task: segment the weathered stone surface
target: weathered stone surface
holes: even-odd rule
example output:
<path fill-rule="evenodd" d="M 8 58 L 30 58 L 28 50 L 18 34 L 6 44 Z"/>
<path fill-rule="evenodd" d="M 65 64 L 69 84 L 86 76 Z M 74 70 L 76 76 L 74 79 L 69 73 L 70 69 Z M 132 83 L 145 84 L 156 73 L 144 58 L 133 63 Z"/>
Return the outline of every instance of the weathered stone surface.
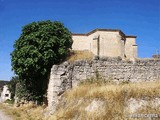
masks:
<path fill-rule="evenodd" d="M 101 111 L 105 109 L 103 107 L 105 106 L 104 101 L 96 100 L 94 100 L 84 109 L 88 112 L 95 112 L 100 111 L 103 112 Z"/>
<path fill-rule="evenodd" d="M 96 29 L 87 34 L 72 34 L 73 43 L 72 45 L 72 49 L 75 50 L 86 50 L 90 51 L 95 55 L 102 56 L 115 57 L 119 56 L 123 58 L 126 58 L 124 57 L 131 59 L 137 58 L 138 54 L 137 50 L 138 46 L 136 44 L 136 37 L 134 36 L 127 36 L 121 31 L 120 30 Z M 103 59 L 101 60 L 106 60 L 106 57 L 105 59 L 101 58 Z"/>
<path fill-rule="evenodd" d="M 56 104 L 61 94 L 63 94 L 66 90 L 75 86 L 81 81 L 90 78 L 95 78 L 98 76 L 103 79 L 116 81 L 118 83 L 122 81 L 136 82 L 149 81 L 156 80 L 160 80 L 160 60 L 156 59 L 138 59 L 134 61 L 125 61 L 117 57 L 118 58 L 111 58 L 105 57 L 107 58 L 102 57 L 104 58 L 97 58 L 91 61 L 84 61 L 86 60 L 77 61 L 73 64 L 65 62 L 64 64 L 58 65 L 54 65 L 51 70 L 51 74 L 48 87 L 48 104 L 49 108 L 55 109 L 56 108 Z"/>
<path fill-rule="evenodd" d="M 155 107 L 159 108 L 160 106 L 160 98 L 148 99 L 149 100 L 142 99 L 138 99 L 130 98 L 127 102 L 126 100 L 126 105 L 127 103 L 125 110 L 129 113 L 134 113 L 138 111 L 138 110 L 145 109 L 145 107 L 150 106 L 150 107 L 154 107 L 155 109 Z"/>
<path fill-rule="evenodd" d="M 132 98 L 128 100 L 127 103 L 126 111 L 128 111 L 130 113 L 134 113 L 138 110 L 142 109 L 143 108 L 147 105 L 147 101 L 141 99 L 137 100 L 137 99 Z"/>

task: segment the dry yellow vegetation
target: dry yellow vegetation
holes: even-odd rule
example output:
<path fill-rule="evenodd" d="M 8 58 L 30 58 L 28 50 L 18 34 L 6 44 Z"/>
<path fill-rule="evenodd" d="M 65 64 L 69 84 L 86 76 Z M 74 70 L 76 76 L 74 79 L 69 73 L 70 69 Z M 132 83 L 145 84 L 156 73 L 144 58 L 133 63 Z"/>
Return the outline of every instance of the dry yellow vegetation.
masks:
<path fill-rule="evenodd" d="M 125 111 L 125 102 L 131 98 L 139 99 L 143 99 L 146 98 L 151 100 L 155 98 L 160 96 L 160 83 L 159 81 L 153 82 L 131 83 L 127 83 L 127 84 L 123 83 L 118 85 L 116 84 L 110 83 L 106 83 L 103 81 L 96 80 L 98 81 L 90 82 L 91 81 L 83 83 L 79 86 L 67 91 L 63 96 L 62 102 L 59 102 L 62 104 L 59 104 L 59 108 L 56 112 L 49 120 L 56 119 L 54 120 L 59 119 L 63 120 L 68 119 L 73 119 L 80 118 L 78 119 L 99 120 L 123 120 L 130 119 L 125 117 L 130 114 L 129 111 Z M 101 101 L 105 102 L 104 103 L 102 107 L 104 108 L 93 112 L 87 112 L 86 109 L 87 106 L 90 105 L 93 100 Z M 142 109 L 138 111 L 137 110 L 137 114 L 141 114 L 145 113 L 152 114 L 160 113 L 160 107 L 147 106 Z"/>
<path fill-rule="evenodd" d="M 93 53 L 87 50 L 82 51 L 74 50 L 73 52 L 73 49 L 70 53 L 69 58 L 68 56 L 67 61 L 72 63 L 77 60 L 83 60 L 81 59 L 86 60 L 90 60 L 94 57 Z"/>
<path fill-rule="evenodd" d="M 106 82 L 102 80 L 86 80 L 76 87 L 67 91 L 63 94 L 62 98 L 58 106 L 57 110 L 54 114 L 50 116 L 45 118 L 45 116 L 44 116 L 46 112 L 43 107 L 38 107 L 33 105 L 20 107 L 16 108 L 5 108 L 9 115 L 14 116 L 15 120 L 28 120 L 76 120 L 74 119 L 86 120 L 135 120 L 135 118 L 127 118 L 126 116 L 130 114 L 130 112 L 125 110 L 126 105 L 126 101 L 130 99 L 130 98 L 139 99 L 146 99 L 151 101 L 155 98 L 159 98 L 160 96 L 160 81 L 145 82 L 139 83 L 125 83 L 123 82 L 119 84 L 112 83 L 110 82 Z M 145 107 L 144 107 L 135 112 L 135 113 L 140 114 L 160 114 L 160 107 L 150 105 Z M 101 101 L 104 103 L 98 102 L 100 106 L 97 110 L 89 111 L 86 108 L 91 105 L 95 101 Z M 138 120 L 144 120 L 147 118 L 140 118 Z"/>
<path fill-rule="evenodd" d="M 26 105 L 19 107 L 14 107 L 13 105 L 1 104 L 0 105 L 0 109 L 4 110 L 4 112 L 10 116 L 12 116 L 10 117 L 14 120 L 44 120 L 44 113 L 43 115 L 44 111 L 44 108 L 42 106 L 38 106 L 31 104 Z"/>

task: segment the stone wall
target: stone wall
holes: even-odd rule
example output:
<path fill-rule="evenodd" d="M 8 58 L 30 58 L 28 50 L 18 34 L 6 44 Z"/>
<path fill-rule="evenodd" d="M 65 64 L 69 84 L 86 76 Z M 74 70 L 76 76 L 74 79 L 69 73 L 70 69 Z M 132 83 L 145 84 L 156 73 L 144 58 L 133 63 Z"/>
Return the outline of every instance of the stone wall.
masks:
<path fill-rule="evenodd" d="M 137 38 L 128 36 L 127 38 L 126 36 L 125 49 L 125 54 L 127 58 L 137 58 L 138 57 L 138 53 L 137 55 L 138 51 L 138 46 L 136 44 L 136 39 Z"/>
<path fill-rule="evenodd" d="M 116 58 L 101 58 L 95 57 L 93 60 L 89 61 L 85 61 L 83 60 L 72 63 L 64 62 L 63 64 L 59 65 L 54 65 L 51 70 L 50 81 L 49 80 L 48 91 L 48 106 L 50 110 L 54 111 L 59 100 L 61 96 L 66 90 L 71 88 L 77 85 L 80 81 L 94 77 L 96 77 L 96 74 L 99 74 L 103 79 L 108 80 L 112 80 L 116 82 L 127 81 L 134 82 L 149 81 L 156 80 L 160 80 L 160 59 L 138 59 L 134 61 L 125 61 L 118 57 Z"/>
<path fill-rule="evenodd" d="M 72 47 L 73 50 L 90 50 L 91 52 L 91 44 L 90 46 L 91 42 L 90 40 L 89 40 L 87 36 L 83 35 L 72 35 L 73 42 Z"/>

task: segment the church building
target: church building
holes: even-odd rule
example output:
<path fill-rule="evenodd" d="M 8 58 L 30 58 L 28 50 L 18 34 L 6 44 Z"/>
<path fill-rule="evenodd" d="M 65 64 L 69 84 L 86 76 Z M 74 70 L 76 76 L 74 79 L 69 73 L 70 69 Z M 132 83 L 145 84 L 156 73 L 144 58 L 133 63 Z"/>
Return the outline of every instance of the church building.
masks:
<path fill-rule="evenodd" d="M 88 33 L 84 34 L 72 34 L 73 43 L 72 48 L 74 50 L 88 50 L 92 52 L 95 55 L 110 57 L 117 57 L 119 56 L 124 59 L 125 58 L 130 59 L 134 59 L 138 57 L 137 53 L 136 36 L 126 35 L 120 30 L 114 29 L 96 29 Z"/>

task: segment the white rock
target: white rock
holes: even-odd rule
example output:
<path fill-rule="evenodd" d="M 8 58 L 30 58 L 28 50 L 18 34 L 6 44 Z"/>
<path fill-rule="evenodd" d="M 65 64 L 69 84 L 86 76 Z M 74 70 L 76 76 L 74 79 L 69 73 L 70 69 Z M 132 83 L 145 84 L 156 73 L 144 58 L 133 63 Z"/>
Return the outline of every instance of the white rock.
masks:
<path fill-rule="evenodd" d="M 101 109 L 103 109 L 104 103 L 105 102 L 98 100 L 99 101 L 95 100 L 94 100 L 84 109 L 88 112 L 93 112 L 97 111 Z"/>

